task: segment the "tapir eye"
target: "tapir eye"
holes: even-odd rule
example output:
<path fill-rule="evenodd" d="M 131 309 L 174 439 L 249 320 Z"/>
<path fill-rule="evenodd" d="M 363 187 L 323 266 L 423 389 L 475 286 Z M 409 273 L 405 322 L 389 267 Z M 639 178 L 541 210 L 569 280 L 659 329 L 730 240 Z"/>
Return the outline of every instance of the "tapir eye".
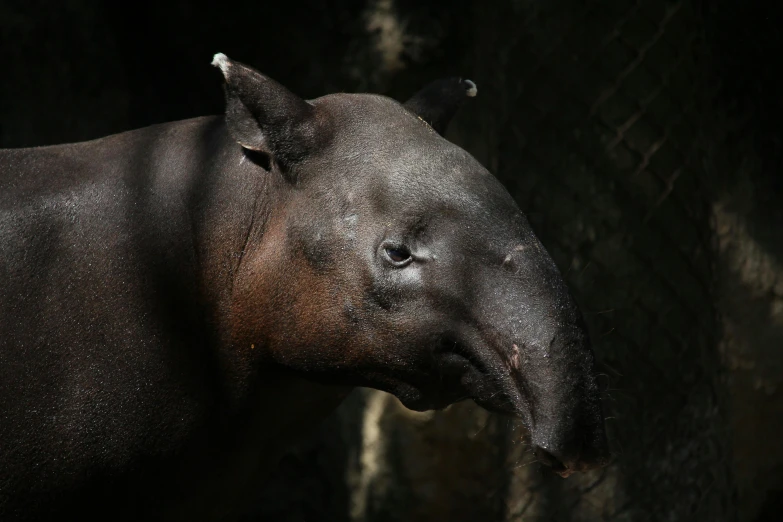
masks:
<path fill-rule="evenodd" d="M 386 258 L 391 264 L 397 267 L 404 267 L 412 261 L 411 253 L 407 247 L 400 245 L 385 245 L 383 248 Z"/>

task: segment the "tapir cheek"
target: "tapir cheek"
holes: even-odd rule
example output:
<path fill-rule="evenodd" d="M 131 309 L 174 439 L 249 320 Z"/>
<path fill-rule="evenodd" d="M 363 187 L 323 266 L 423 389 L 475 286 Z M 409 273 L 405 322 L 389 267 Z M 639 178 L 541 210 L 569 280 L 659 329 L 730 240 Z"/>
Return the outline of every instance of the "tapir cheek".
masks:
<path fill-rule="evenodd" d="M 399 286 L 404 291 L 414 291 L 422 288 L 424 276 L 421 267 L 415 263 L 403 268 L 392 270 L 391 277 L 395 284 Z"/>
<path fill-rule="evenodd" d="M 335 252 L 335 241 L 331 239 L 328 231 L 320 228 L 314 230 L 300 231 L 298 230 L 291 234 L 292 238 L 291 244 L 294 255 L 298 254 L 302 256 L 306 261 L 311 269 L 320 274 L 327 272 L 330 268 L 334 267 L 337 260 Z"/>
<path fill-rule="evenodd" d="M 350 296 L 346 296 L 343 301 L 343 316 L 348 323 L 352 325 L 357 326 L 361 324 L 362 322 L 361 316 L 357 307 L 353 300 Z"/>
<path fill-rule="evenodd" d="M 340 226 L 340 233 L 344 241 L 350 243 L 356 239 L 357 235 L 357 227 L 359 220 L 359 215 L 355 212 L 350 212 L 341 219 Z"/>
<path fill-rule="evenodd" d="M 366 293 L 366 297 L 383 308 L 389 310 L 394 309 L 400 311 L 404 311 L 409 308 L 411 303 L 419 300 L 425 294 L 423 276 L 421 272 L 414 263 L 403 268 L 394 268 L 382 267 L 375 271 L 373 283 Z"/>

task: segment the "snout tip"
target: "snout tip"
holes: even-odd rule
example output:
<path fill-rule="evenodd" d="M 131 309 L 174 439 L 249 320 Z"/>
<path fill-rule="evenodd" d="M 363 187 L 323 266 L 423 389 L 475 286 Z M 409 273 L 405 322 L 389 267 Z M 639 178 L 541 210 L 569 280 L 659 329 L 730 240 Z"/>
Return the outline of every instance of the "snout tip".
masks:
<path fill-rule="evenodd" d="M 547 449 L 537 446 L 534 452 L 538 461 L 552 469 L 552 471 L 564 478 L 566 478 L 577 472 L 585 472 L 607 466 L 611 462 L 611 458 L 608 453 L 602 453 L 593 455 L 587 454 L 580 454 L 575 457 L 567 457 Z"/>

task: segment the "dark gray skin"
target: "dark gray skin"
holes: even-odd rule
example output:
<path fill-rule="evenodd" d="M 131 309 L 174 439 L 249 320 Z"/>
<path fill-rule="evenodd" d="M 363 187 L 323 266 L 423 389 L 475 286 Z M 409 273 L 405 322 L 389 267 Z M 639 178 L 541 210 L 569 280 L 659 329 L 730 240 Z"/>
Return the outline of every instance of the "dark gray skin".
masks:
<path fill-rule="evenodd" d="M 307 102 L 250 68 L 217 54 L 215 62 L 226 78 L 226 118 L 202 118 L 151 127 L 85 143 L 0 151 L 0 520 L 49 520 L 74 516 L 82 520 L 224 520 L 238 514 L 286 445 L 326 416 L 355 385 L 391 391 L 410 409 L 429 411 L 470 397 L 487 409 L 522 418 L 540 459 L 564 475 L 605 465 L 608 455 L 592 354 L 581 316 L 560 274 L 510 195 L 473 157 L 438 134 L 474 85 L 460 80 L 437 81 L 404 105 L 378 95 L 335 94 Z"/>

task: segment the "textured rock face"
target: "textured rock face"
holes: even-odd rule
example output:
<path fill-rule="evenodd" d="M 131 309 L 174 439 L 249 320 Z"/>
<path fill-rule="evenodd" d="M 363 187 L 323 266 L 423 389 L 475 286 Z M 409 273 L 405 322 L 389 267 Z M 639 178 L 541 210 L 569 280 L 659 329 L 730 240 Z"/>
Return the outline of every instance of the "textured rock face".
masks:
<path fill-rule="evenodd" d="M 415 415 L 381 392 L 357 390 L 316 435 L 285 459 L 251 519 L 288 521 L 665 520 L 775 520 L 775 496 L 783 487 L 783 446 L 777 443 L 782 426 L 783 266 L 780 233 L 783 227 L 778 176 L 780 131 L 773 124 L 781 113 L 774 77 L 748 64 L 766 60 L 778 42 L 765 34 L 771 23 L 755 19 L 751 9 L 714 3 L 643 0 L 639 2 L 503 1 L 491 4 L 470 1 L 338 0 L 314 3 L 306 20 L 295 6 L 247 2 L 223 14 L 200 12 L 183 1 L 156 3 L 130 11 L 75 2 L 38 12 L 34 5 L 6 3 L 0 6 L 0 28 L 6 77 L 0 84 L 0 146 L 19 146 L 85 139 L 150 123 L 221 111 L 222 97 L 208 60 L 221 49 L 257 66 L 305 97 L 340 90 L 379 90 L 403 98 L 433 78 L 465 73 L 481 87 L 479 97 L 459 115 L 449 136 L 472 152 L 508 186 L 570 283 L 585 313 L 605 378 L 607 416 L 617 459 L 606 470 L 563 480 L 539 468 L 524 443 L 524 431 L 515 421 L 490 415 L 468 402 L 438 412 Z M 145 28 L 143 42 L 130 27 Z"/>

